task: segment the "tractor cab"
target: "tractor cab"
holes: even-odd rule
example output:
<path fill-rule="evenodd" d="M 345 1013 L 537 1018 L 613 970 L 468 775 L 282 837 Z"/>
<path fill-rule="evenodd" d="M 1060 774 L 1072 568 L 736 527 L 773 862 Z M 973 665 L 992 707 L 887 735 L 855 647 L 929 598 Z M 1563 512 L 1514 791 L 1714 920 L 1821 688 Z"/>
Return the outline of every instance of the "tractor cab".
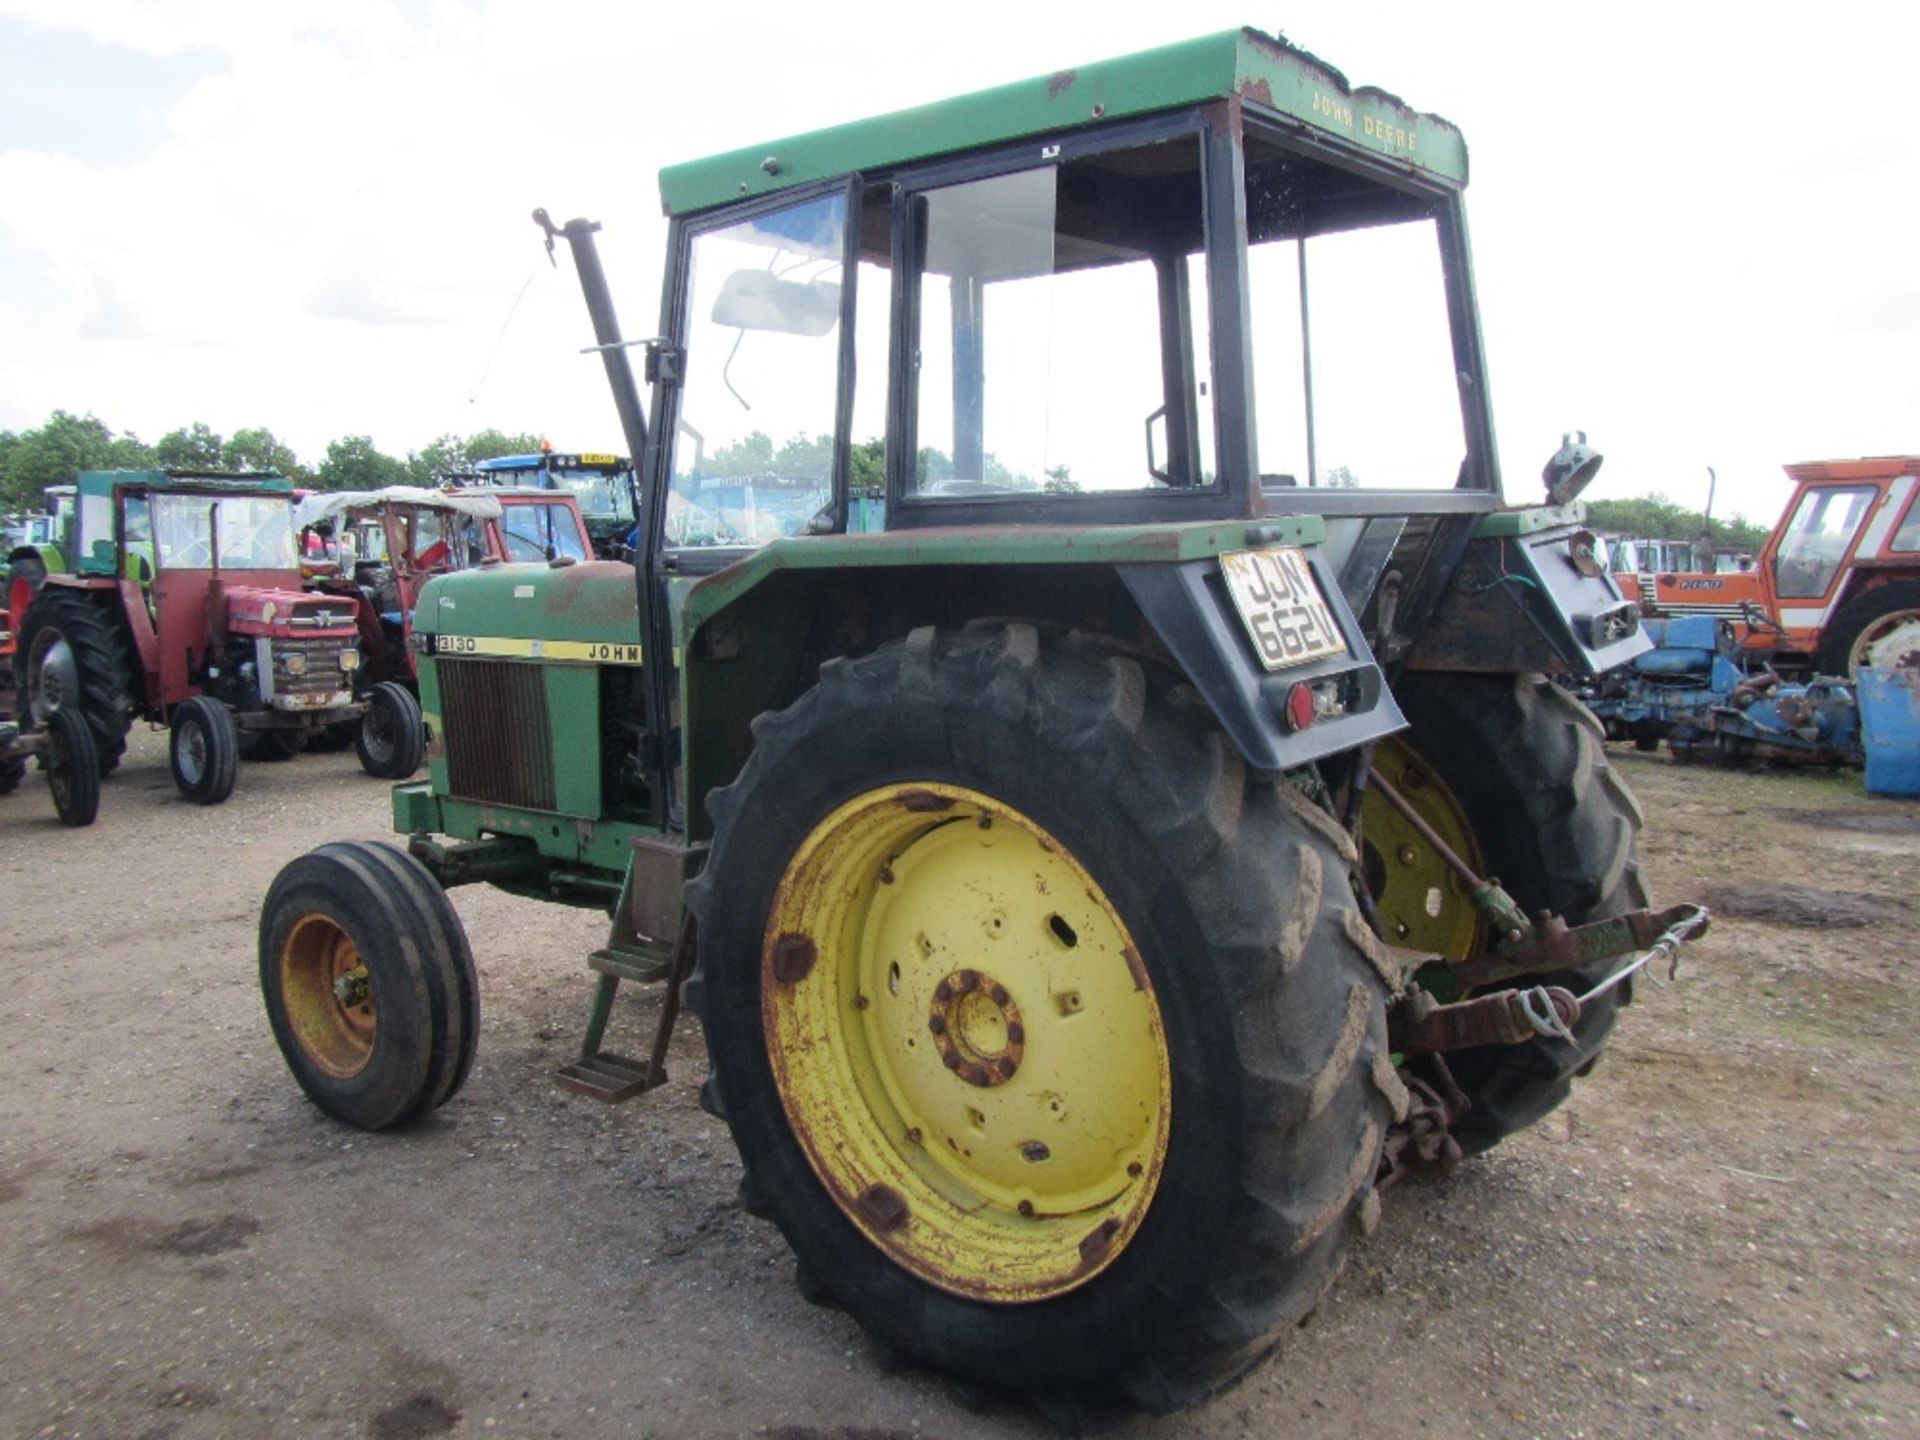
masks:
<path fill-rule="evenodd" d="M 544 450 L 536 453 L 492 458 L 476 462 L 471 470 L 449 478 L 464 486 L 505 486 L 510 488 L 570 491 L 591 540 L 593 554 L 604 559 L 630 559 L 636 515 L 634 500 L 635 473 L 631 460 L 608 453 L 562 453 Z"/>

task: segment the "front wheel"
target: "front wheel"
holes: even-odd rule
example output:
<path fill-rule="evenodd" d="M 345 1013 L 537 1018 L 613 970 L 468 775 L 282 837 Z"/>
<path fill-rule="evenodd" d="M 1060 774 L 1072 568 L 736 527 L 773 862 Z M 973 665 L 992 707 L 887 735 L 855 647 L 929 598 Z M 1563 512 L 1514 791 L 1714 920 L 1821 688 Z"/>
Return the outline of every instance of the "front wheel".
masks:
<path fill-rule="evenodd" d="M 755 726 L 756 749 L 735 783 L 711 796 L 715 849 L 688 897 L 701 929 L 701 966 L 690 994 L 706 1025 L 717 1099 L 743 1156 L 748 1196 L 765 1204 L 795 1250 L 804 1286 L 825 1290 L 889 1346 L 976 1383 L 1069 1403 L 1121 1395 L 1156 1411 L 1184 1407 L 1235 1377 L 1316 1302 L 1342 1261 L 1350 1222 L 1367 1221 L 1381 1142 L 1403 1094 L 1385 1049 L 1384 1004 L 1390 973 L 1355 906 L 1346 836 L 1288 785 L 1252 776 L 1192 691 L 1095 642 L 1012 623 L 937 637 L 931 630 L 822 670 L 818 688 Z"/>
<path fill-rule="evenodd" d="M 356 749 L 364 771 L 373 777 L 391 780 L 404 780 L 415 774 L 425 758 L 425 733 L 421 709 L 412 694 L 398 683 L 388 681 L 374 685 L 356 742 Z"/>
<path fill-rule="evenodd" d="M 476 1051 L 479 1023 L 478 987 L 472 955 L 461 923 L 442 889 L 419 862 L 388 844 L 336 841 L 298 858 L 281 870 L 263 903 L 259 931 L 259 966 L 264 1003 L 276 1042 L 301 1089 L 318 1108 L 348 1124 L 375 1131 L 405 1123 L 448 1101 L 464 1083 Z"/>
<path fill-rule="evenodd" d="M 1844 604 L 1823 631 L 1817 663 L 1820 673 L 1846 678 L 1862 667 L 1899 668 L 1920 664 L 1920 581 L 1895 581 L 1866 591 Z"/>
<path fill-rule="evenodd" d="M 210 805 L 224 802 L 233 792 L 238 766 L 238 740 L 232 717 L 224 705 L 209 696 L 195 696 L 180 704 L 171 720 L 169 756 L 173 777 L 181 795 L 197 804 Z"/>
<path fill-rule="evenodd" d="M 91 728 L 79 714 L 70 710 L 61 710 L 49 717 L 47 743 L 43 760 L 56 813 L 61 823 L 71 827 L 89 826 L 96 820 L 100 795 L 100 774 Z"/>

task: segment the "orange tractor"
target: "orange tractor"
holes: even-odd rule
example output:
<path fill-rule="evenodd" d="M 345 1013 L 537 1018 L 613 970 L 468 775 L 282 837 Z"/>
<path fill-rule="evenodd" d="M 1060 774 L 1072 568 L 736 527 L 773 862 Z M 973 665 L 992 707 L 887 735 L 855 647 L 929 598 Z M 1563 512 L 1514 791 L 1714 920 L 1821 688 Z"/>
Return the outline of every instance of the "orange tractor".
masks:
<path fill-rule="evenodd" d="M 1726 572 L 1651 571 L 1637 576 L 1638 594 L 1645 612 L 1663 618 L 1705 613 L 1745 627 L 1745 649 L 1783 674 L 1849 675 L 1861 667 L 1898 668 L 1920 665 L 1920 508 L 1914 504 L 1920 485 L 1920 457 L 1909 455 L 1787 465 L 1797 490 L 1751 569 Z M 1622 588 L 1633 594 L 1636 582 L 1623 575 Z"/>

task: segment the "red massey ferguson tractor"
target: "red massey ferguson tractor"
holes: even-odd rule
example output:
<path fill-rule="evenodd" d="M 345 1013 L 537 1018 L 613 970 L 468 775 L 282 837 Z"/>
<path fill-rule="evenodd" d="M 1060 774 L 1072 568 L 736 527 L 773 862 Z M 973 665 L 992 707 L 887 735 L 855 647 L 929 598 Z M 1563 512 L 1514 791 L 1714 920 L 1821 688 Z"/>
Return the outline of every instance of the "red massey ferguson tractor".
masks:
<path fill-rule="evenodd" d="M 328 724 L 359 719 L 368 707 L 353 694 L 361 656 L 353 610 L 337 599 L 303 592 L 293 544 L 291 484 L 276 475 L 221 475 L 165 471 L 105 471 L 79 476 L 72 573 L 49 575 L 18 625 L 14 664 L 22 711 L 43 725 L 62 710 L 75 709 L 88 723 L 103 776 L 118 765 L 134 718 L 171 727 L 171 771 L 182 794 L 199 804 L 221 803 L 232 792 L 239 758 L 286 759 L 299 752 L 308 736 Z"/>

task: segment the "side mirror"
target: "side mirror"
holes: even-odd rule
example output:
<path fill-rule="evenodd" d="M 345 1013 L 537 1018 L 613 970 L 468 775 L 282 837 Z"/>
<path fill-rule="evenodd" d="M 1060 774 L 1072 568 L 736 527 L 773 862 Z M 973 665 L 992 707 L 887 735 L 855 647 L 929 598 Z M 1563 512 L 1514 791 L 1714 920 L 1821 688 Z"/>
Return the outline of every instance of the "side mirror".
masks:
<path fill-rule="evenodd" d="M 763 269 L 741 269 L 728 274 L 715 301 L 711 318 L 715 324 L 738 329 L 768 331 L 817 338 L 829 334 L 840 320 L 841 286 L 832 280 L 786 281 Z"/>

